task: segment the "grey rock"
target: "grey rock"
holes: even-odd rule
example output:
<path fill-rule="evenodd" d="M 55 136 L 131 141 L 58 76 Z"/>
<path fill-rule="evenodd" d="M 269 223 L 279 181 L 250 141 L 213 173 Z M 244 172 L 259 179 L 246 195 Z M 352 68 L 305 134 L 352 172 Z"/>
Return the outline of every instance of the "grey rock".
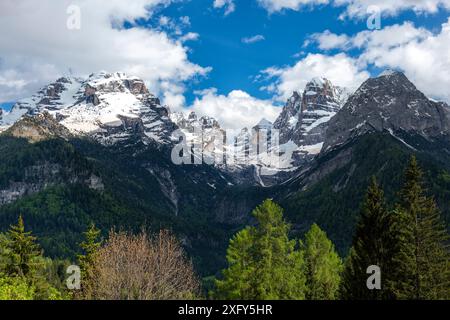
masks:
<path fill-rule="evenodd" d="M 351 96 L 346 104 L 330 122 L 328 128 L 323 149 L 325 151 L 345 143 L 355 137 L 371 131 L 381 132 L 386 130 L 394 134 L 398 131 L 417 134 L 429 139 L 441 138 L 449 136 L 450 122 L 450 109 L 447 104 L 430 100 L 412 84 L 402 72 L 385 72 L 378 77 L 369 79 Z"/>

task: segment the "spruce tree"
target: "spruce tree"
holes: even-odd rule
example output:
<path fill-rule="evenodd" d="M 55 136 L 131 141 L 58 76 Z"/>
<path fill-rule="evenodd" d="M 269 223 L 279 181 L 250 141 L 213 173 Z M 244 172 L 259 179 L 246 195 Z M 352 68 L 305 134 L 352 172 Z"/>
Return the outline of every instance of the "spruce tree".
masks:
<path fill-rule="evenodd" d="M 342 280 L 341 291 L 341 298 L 351 300 L 379 300 L 392 298 L 392 294 L 388 288 L 383 285 L 381 290 L 369 290 L 367 286 L 367 280 L 369 276 L 366 270 L 371 266 L 376 265 L 381 269 L 383 281 L 389 279 L 391 270 L 390 265 L 392 259 L 390 229 L 391 217 L 386 207 L 383 191 L 379 186 L 375 178 L 373 178 L 367 192 L 362 208 L 360 220 L 357 225 L 350 253 L 346 261 Z"/>
<path fill-rule="evenodd" d="M 314 224 L 305 236 L 305 240 L 302 245 L 306 266 L 306 282 L 308 289 L 307 300 L 333 300 L 337 299 L 340 282 L 340 275 L 343 268 L 342 261 L 336 252 L 333 244 L 328 238 L 325 232 L 320 229 L 318 225 Z"/>
<path fill-rule="evenodd" d="M 227 253 L 229 268 L 223 271 L 223 280 L 216 281 L 215 297 L 223 299 L 248 299 L 252 300 L 285 299 L 301 300 L 305 298 L 306 290 L 304 270 L 304 262 L 301 251 L 296 250 L 296 241 L 289 239 L 288 234 L 291 227 L 283 220 L 283 210 L 271 200 L 267 200 L 254 210 L 253 214 L 257 221 L 257 225 L 253 227 L 248 227 L 236 235 L 231 241 Z"/>
<path fill-rule="evenodd" d="M 397 273 L 401 281 L 392 284 L 396 297 L 400 299 L 419 299 L 430 300 L 450 298 L 450 272 L 449 265 L 450 261 L 449 248 L 447 242 L 449 238 L 445 225 L 440 216 L 440 212 L 433 198 L 426 196 L 425 191 L 422 185 L 423 174 L 418 165 L 416 158 L 413 156 L 405 173 L 405 182 L 400 194 L 400 200 L 397 210 L 403 217 L 397 227 L 397 231 L 402 231 L 404 235 L 398 245 L 399 249 L 398 255 L 395 259 L 398 265 Z"/>
<path fill-rule="evenodd" d="M 81 274 L 82 297 L 89 298 L 91 294 L 91 281 L 94 276 L 95 256 L 99 249 L 101 245 L 101 240 L 99 242 L 100 230 L 96 228 L 95 224 L 91 222 L 91 224 L 87 230 L 84 234 L 85 240 L 79 245 L 84 253 L 77 256 Z"/>
<path fill-rule="evenodd" d="M 4 271 L 6 275 L 14 277 L 15 276 L 27 278 L 33 278 L 38 265 L 38 257 L 41 257 L 42 252 L 38 244 L 36 244 L 36 238 L 30 234 L 31 232 L 25 232 L 24 222 L 22 217 L 20 214 L 17 225 L 12 225 L 6 234 L 5 255 L 5 261 L 6 265 Z"/>
<path fill-rule="evenodd" d="M 12 225 L 8 231 L 2 239 L 3 244 L 1 260 L 5 267 L 0 270 L 4 275 L 3 290 L 18 290 L 23 293 L 24 288 L 30 295 L 26 299 L 45 300 L 58 300 L 62 298 L 61 293 L 49 283 L 45 270 L 45 261 L 40 248 L 31 232 L 26 232 L 22 216 L 19 217 L 17 225 Z M 17 297 L 18 299 L 23 297 Z"/>

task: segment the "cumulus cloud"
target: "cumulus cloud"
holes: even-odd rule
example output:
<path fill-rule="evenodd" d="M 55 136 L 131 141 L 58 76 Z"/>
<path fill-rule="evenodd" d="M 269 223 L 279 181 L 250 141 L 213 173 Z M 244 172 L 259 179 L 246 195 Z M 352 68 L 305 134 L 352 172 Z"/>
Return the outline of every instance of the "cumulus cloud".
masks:
<path fill-rule="evenodd" d="M 169 5 L 172 0 L 136 0 L 129 2 L 114 0 L 107 1 L 97 0 L 80 0 L 76 1 L 60 0 L 1 0 L 0 5 L 0 29 L 4 30 L 0 44 L 0 72 L 4 79 L 0 83 L 0 101 L 7 101 L 30 95 L 43 85 L 62 75 L 68 74 L 70 69 L 77 75 L 86 75 L 99 70 L 122 71 L 142 77 L 154 93 L 169 96 L 182 95 L 184 82 L 197 76 L 205 74 L 210 70 L 189 61 L 188 48 L 184 46 L 183 41 L 195 39 L 195 34 L 179 35 L 179 37 L 170 36 L 163 30 L 142 28 L 133 23 L 138 18 L 150 19 L 158 7 Z M 80 29 L 68 29 L 67 24 L 68 18 L 72 17 L 74 11 L 68 11 L 71 5 L 75 5 L 81 10 Z M 12 90 L 5 82 L 18 84 Z M 161 18 L 161 23 L 171 23 L 168 19 Z M 129 27 L 123 28 L 124 21 L 129 21 Z M 189 21 L 184 17 L 181 22 L 186 25 Z M 180 96 L 176 101 L 183 101 Z"/>
<path fill-rule="evenodd" d="M 343 49 L 349 45 L 349 38 L 346 34 L 338 35 L 333 33 L 328 30 L 323 31 L 325 32 L 320 33 L 316 33 L 312 35 L 305 44 L 308 45 L 312 42 L 314 42 L 318 44 L 319 49 L 324 50 L 336 49 L 337 48 Z"/>
<path fill-rule="evenodd" d="M 260 5 L 264 8 L 270 13 L 275 13 L 273 12 L 281 11 L 286 9 L 295 10 L 297 11 L 307 6 L 322 5 L 330 4 L 330 0 L 257 0 Z"/>
<path fill-rule="evenodd" d="M 226 16 L 230 14 L 235 11 L 236 7 L 234 1 L 235 0 L 214 0 L 213 7 L 217 9 L 225 8 L 224 9 L 224 15 Z"/>
<path fill-rule="evenodd" d="M 439 32 L 433 33 L 423 28 L 417 28 L 410 22 L 386 27 L 380 30 L 359 32 L 351 37 L 344 35 L 335 35 L 339 37 L 344 37 L 348 40 L 345 45 L 349 48 L 355 48 L 361 50 L 356 64 L 367 67 L 371 65 L 381 68 L 392 68 L 402 70 L 423 92 L 432 97 L 450 102 L 450 17 L 447 22 L 443 24 Z M 320 47 L 324 45 L 321 37 L 315 35 Z M 342 47 L 341 43 L 337 47 Z"/>
<path fill-rule="evenodd" d="M 246 44 L 250 44 L 262 41 L 266 40 L 264 39 L 266 38 L 262 35 L 254 35 L 256 36 L 249 37 L 245 37 L 241 39 L 241 42 Z"/>
<path fill-rule="evenodd" d="M 236 90 L 232 91 L 227 95 L 218 94 L 216 89 L 212 88 L 197 93 L 199 95 L 191 106 L 191 110 L 202 116 L 207 115 L 211 116 L 217 119 L 223 128 L 229 130 L 239 130 L 245 127 L 251 128 L 255 125 L 263 118 L 273 122 L 281 111 L 279 107 L 274 106 L 270 100 L 260 100 L 241 90 Z"/>
<path fill-rule="evenodd" d="M 418 14 L 431 13 L 436 13 L 441 8 L 450 9 L 450 0 L 398 0 L 394 1 L 390 0 L 335 0 L 335 5 L 341 5 L 346 7 L 344 16 L 353 17 L 362 17 L 367 16 L 367 7 L 374 6 L 378 8 L 382 14 L 387 15 L 394 16 L 403 11 L 412 10 Z"/>
<path fill-rule="evenodd" d="M 335 85 L 355 89 L 370 76 L 368 72 L 363 69 L 358 67 L 358 61 L 344 53 L 340 53 L 335 55 L 313 54 L 309 54 L 292 66 L 281 67 L 271 67 L 262 72 L 270 78 L 275 79 L 275 82 L 264 88 L 275 93 L 279 100 L 286 100 L 292 95 L 293 91 L 299 91 L 303 90 L 308 81 L 315 77 L 324 77 L 328 79 Z"/>
<path fill-rule="evenodd" d="M 376 6 L 384 14 L 393 16 L 398 14 L 403 11 L 408 10 L 412 10 L 418 14 L 427 13 L 435 13 L 441 8 L 450 9 L 450 0 L 398 0 L 394 1 L 390 0 L 257 0 L 260 5 L 270 13 L 281 11 L 286 9 L 299 11 L 307 7 L 311 7 L 319 5 L 325 5 L 330 4 L 334 6 L 340 6 L 345 8 L 342 17 L 364 17 L 368 14 L 367 9 L 371 6 Z"/>

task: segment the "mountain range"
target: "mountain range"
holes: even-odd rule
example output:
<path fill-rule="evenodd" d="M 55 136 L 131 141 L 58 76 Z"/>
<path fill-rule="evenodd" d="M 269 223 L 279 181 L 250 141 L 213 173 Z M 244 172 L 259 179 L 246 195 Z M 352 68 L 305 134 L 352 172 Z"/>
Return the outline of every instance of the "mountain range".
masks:
<path fill-rule="evenodd" d="M 82 233 L 92 220 L 105 232 L 114 227 L 137 230 L 143 227 L 158 229 L 162 227 L 171 228 L 179 237 L 202 275 L 215 274 L 224 264 L 225 249 L 229 238 L 244 225 L 254 223 L 248 213 L 264 199 L 273 198 L 282 205 L 295 233 L 302 234 L 313 223 L 318 223 L 329 235 L 342 255 L 347 252 L 365 190 L 371 177 L 376 176 L 386 191 L 387 199 L 393 204 L 408 157 L 415 153 L 424 169 L 428 190 L 433 193 L 446 219 L 450 220 L 450 107 L 445 103 L 429 99 L 414 86 L 403 73 L 389 70 L 366 81 L 354 92 L 335 86 L 325 78 L 313 78 L 301 92 L 294 92 L 273 124 L 264 119 L 252 128 L 244 128 L 235 137 L 227 137 L 227 130 L 211 117 L 173 112 L 148 90 L 142 80 L 122 73 L 99 73 L 90 75 L 87 79 L 62 78 L 42 89 L 30 98 L 17 102 L 9 112 L 0 112 L 0 229 L 6 229 L 22 212 L 28 226 L 37 234 L 46 253 L 53 257 L 73 258 Z M 193 165 L 178 165 L 173 162 L 173 150 L 180 142 L 180 133 L 189 146 Z M 204 161 L 195 162 L 198 153 L 202 160 L 212 158 L 224 160 L 208 164 Z M 251 149 L 265 147 L 268 152 L 262 156 Z M 259 144 L 263 136 L 276 143 Z"/>

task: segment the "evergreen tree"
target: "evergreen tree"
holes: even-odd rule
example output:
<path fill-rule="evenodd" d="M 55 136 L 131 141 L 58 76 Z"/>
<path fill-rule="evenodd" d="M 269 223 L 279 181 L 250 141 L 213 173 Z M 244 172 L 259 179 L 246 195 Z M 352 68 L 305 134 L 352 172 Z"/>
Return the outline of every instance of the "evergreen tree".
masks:
<path fill-rule="evenodd" d="M 396 270 L 401 281 L 391 284 L 397 298 L 402 299 L 421 299 L 430 300 L 450 298 L 450 259 L 449 248 L 446 244 L 449 238 L 445 225 L 440 216 L 440 212 L 433 198 L 427 197 L 422 186 L 422 180 L 423 174 L 418 165 L 416 158 L 413 156 L 405 173 L 405 182 L 400 194 L 400 201 L 397 210 L 402 217 L 395 231 L 403 232 L 403 236 L 400 240 L 398 246 L 399 252 L 395 259 L 398 266 Z"/>
<path fill-rule="evenodd" d="M 20 214 L 17 225 L 12 225 L 6 234 L 6 241 L 4 253 L 5 267 L 4 271 L 6 275 L 13 277 L 15 276 L 22 277 L 32 278 L 38 266 L 38 257 L 40 257 L 42 252 L 40 248 L 36 243 L 36 238 L 31 235 L 31 231 L 26 233 L 22 216 Z"/>
<path fill-rule="evenodd" d="M 5 296 L 7 296 L 6 292 L 10 292 L 12 296 L 17 295 L 17 299 L 53 300 L 57 300 L 61 299 L 61 293 L 49 284 L 45 272 L 44 259 L 42 255 L 42 251 L 36 241 L 37 239 L 28 232 L 25 231 L 24 222 L 20 214 L 17 225 L 12 225 L 3 239 L 2 260 L 5 266 L 3 271 L 4 275 L 3 288 Z"/>
<path fill-rule="evenodd" d="M 381 290 L 369 290 L 367 286 L 367 280 L 369 276 L 366 270 L 373 265 L 380 267 L 383 279 L 390 279 L 391 263 L 393 254 L 390 228 L 391 220 L 391 216 L 387 210 L 382 189 L 379 186 L 375 178 L 373 178 L 367 192 L 362 208 L 361 217 L 356 229 L 351 251 L 346 261 L 342 279 L 341 292 L 341 298 L 352 300 L 373 300 L 388 299 L 392 297 L 392 294 L 388 288 L 383 286 Z"/>
<path fill-rule="evenodd" d="M 325 232 L 320 229 L 315 223 L 305 236 L 305 240 L 302 245 L 306 266 L 306 283 L 308 288 L 307 299 L 312 300 L 333 300 L 337 299 L 340 280 L 340 275 L 343 267 L 341 259 L 336 252 L 333 244 L 328 238 Z"/>
<path fill-rule="evenodd" d="M 248 227 L 236 235 L 231 241 L 227 253 L 229 268 L 223 271 L 223 280 L 216 281 L 216 288 L 215 297 L 225 299 L 245 299 L 256 300 L 279 299 L 304 299 L 306 292 L 304 269 L 304 261 L 301 252 L 296 250 L 296 242 L 288 238 L 290 227 L 283 219 L 283 210 L 271 200 L 267 200 L 254 210 L 253 214 L 257 221 L 257 225 L 253 227 Z"/>
<path fill-rule="evenodd" d="M 99 242 L 100 230 L 96 228 L 95 224 L 92 222 L 87 231 L 84 233 L 85 239 L 80 245 L 81 249 L 83 250 L 83 254 L 78 255 L 78 262 L 80 267 L 81 275 L 82 294 L 85 298 L 90 297 L 91 292 L 91 288 L 92 279 L 94 271 L 95 260 L 95 256 L 99 249 L 101 245 L 101 240 Z"/>

